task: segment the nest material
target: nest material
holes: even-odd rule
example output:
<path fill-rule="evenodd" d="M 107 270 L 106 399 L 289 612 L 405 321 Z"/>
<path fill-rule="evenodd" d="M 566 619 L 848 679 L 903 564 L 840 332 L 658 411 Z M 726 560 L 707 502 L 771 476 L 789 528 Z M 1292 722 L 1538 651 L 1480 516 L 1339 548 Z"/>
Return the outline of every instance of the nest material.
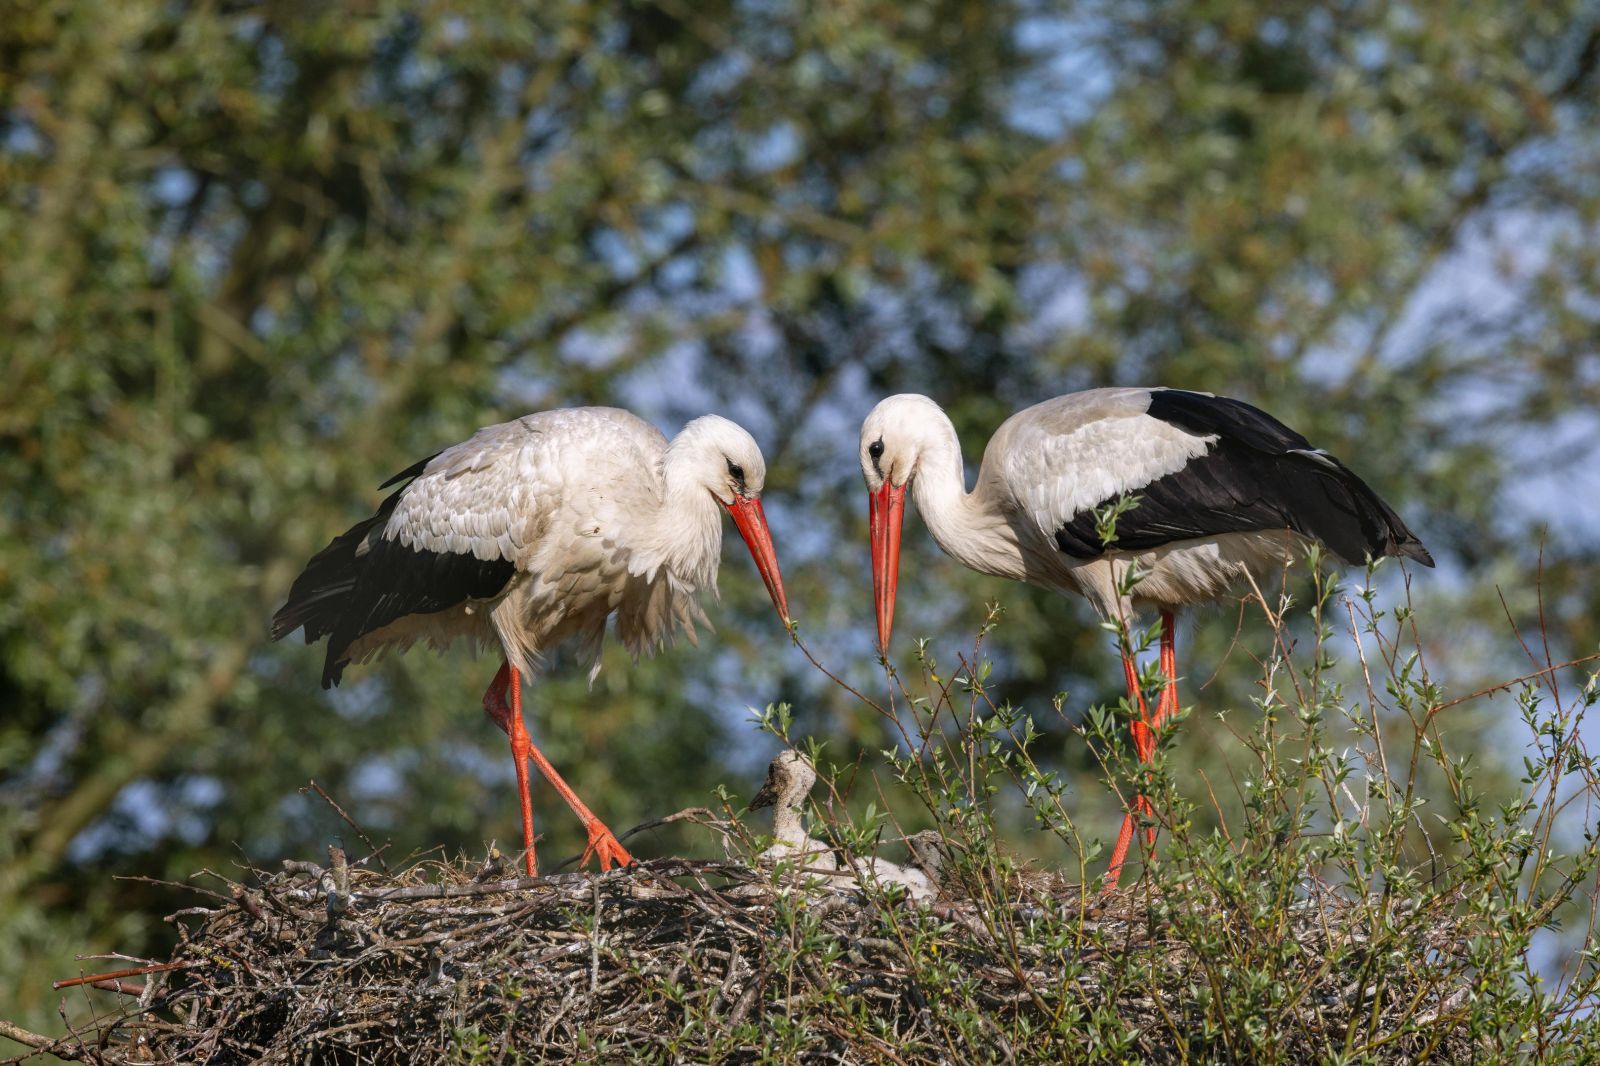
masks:
<path fill-rule="evenodd" d="M 142 989 L 121 984 L 130 1002 L 123 1017 L 61 1049 L 71 1057 L 106 1063 L 247 1063 L 756 1062 L 896 1062 L 1039 1061 L 1074 1050 L 1062 1018 L 1096 1006 L 1116 1013 L 1129 1038 L 1119 1057 L 1155 1062 L 1226 1056 L 1227 1036 L 1204 1024 L 1204 979 L 1185 944 L 1163 936 L 1136 892 L 1100 896 L 1046 877 L 1016 887 L 1003 922 L 969 899 L 914 905 L 895 893 L 819 891 L 739 863 L 656 859 L 612 874 L 501 880 L 504 868 L 421 863 L 397 874 L 296 862 L 248 887 L 234 884 L 232 902 L 178 912 L 180 968 L 151 974 Z M 1260 1017 L 1287 1061 L 1315 1060 L 1356 1019 L 1375 1061 L 1408 1061 L 1421 1050 L 1451 1062 L 1472 1057 L 1455 1029 L 1461 1007 L 1442 991 L 1420 1005 L 1397 988 L 1394 1004 L 1374 1003 L 1357 977 L 1314 964 L 1318 949 L 1362 933 L 1349 923 L 1355 907 L 1331 892 L 1304 900 L 1289 933 L 1305 946 L 1307 986 L 1278 1017 Z M 1451 951 L 1450 930 L 1439 930 L 1435 954 Z M 1372 1032 L 1393 1014 L 1403 1030 Z M 1080 933 L 1063 944 L 1060 929 Z"/>

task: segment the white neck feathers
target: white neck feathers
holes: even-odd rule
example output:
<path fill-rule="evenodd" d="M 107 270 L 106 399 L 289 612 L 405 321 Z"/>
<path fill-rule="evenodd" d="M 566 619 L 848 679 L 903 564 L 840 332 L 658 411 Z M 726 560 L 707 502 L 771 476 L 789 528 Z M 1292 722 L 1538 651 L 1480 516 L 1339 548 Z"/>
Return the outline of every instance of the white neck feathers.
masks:
<path fill-rule="evenodd" d="M 641 559 L 643 572 L 652 573 L 663 566 L 675 580 L 693 591 L 709 590 L 715 595 L 717 572 L 721 554 L 722 520 L 718 503 L 699 475 L 703 460 L 688 433 L 681 433 L 669 443 L 662 460 L 663 495 L 661 503 L 643 540 L 646 547 Z"/>
<path fill-rule="evenodd" d="M 978 492 L 966 493 L 959 442 L 953 426 L 943 412 L 935 425 L 930 426 L 921 447 L 911 487 L 917 508 L 935 541 L 944 552 L 971 569 L 998 576 L 1022 580 L 1025 570 L 1023 557 L 1015 535 L 999 502 L 989 499 L 981 478 Z"/>

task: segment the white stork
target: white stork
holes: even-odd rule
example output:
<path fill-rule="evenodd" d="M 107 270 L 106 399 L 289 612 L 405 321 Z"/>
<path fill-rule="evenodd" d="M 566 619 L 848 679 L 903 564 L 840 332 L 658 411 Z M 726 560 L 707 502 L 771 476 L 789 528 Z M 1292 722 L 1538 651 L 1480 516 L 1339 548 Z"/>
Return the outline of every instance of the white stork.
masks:
<path fill-rule="evenodd" d="M 1167 388 L 1106 388 L 1060 396 L 1018 412 L 1004 422 L 986 447 L 974 491 L 966 492 L 958 436 L 939 405 L 922 395 L 896 395 L 878 403 L 861 428 L 859 459 L 870 496 L 872 554 L 879 643 L 887 655 L 893 617 L 905 492 L 909 485 L 933 539 L 943 551 L 973 570 L 1085 596 L 1104 618 L 1127 620 L 1139 609 L 1159 611 L 1163 686 L 1154 717 L 1147 710 L 1132 657 L 1123 651 L 1136 751 L 1147 762 L 1154 750 L 1153 729 L 1178 708 L 1173 611 L 1218 598 L 1246 574 L 1287 565 L 1314 539 L 1348 562 L 1396 554 L 1433 566 L 1430 554 L 1389 506 L 1340 462 L 1261 410 L 1233 399 Z M 1117 519 L 1111 544 L 1101 542 L 1095 514 L 1127 495 L 1137 503 Z M 1117 882 L 1135 824 L 1132 810 L 1125 818 L 1107 873 Z M 1143 575 L 1125 595 L 1129 566 Z M 1140 796 L 1134 810 L 1152 813 L 1147 799 Z"/>
<path fill-rule="evenodd" d="M 380 487 L 407 482 L 382 502 L 374 515 L 339 536 L 309 561 L 271 625 L 275 641 L 303 626 L 307 643 L 329 636 L 322 687 L 337 685 L 345 667 L 424 640 L 439 649 L 461 636 L 499 647 L 505 660 L 482 700 L 488 715 L 508 734 L 516 765 L 528 874 L 537 875 L 527 763 L 530 757 L 583 823 L 589 838 L 583 861 L 597 854 L 602 869 L 632 861 L 610 830 L 592 814 L 532 743 L 521 714 L 521 676 L 532 675 L 544 654 L 570 638 L 595 677 L 607 620 L 615 614 L 617 636 L 636 659 L 670 642 L 677 628 L 695 643 L 695 623 L 707 624 L 696 595 L 716 588 L 722 531 L 719 508 L 726 509 L 747 544 L 779 615 L 788 620 L 786 599 L 760 496 L 766 471 L 762 454 L 746 430 L 723 418 L 707 415 L 690 422 L 671 442 L 644 420 L 612 408 L 574 408 L 538 413 L 480 429 L 472 438 L 411 466 Z"/>

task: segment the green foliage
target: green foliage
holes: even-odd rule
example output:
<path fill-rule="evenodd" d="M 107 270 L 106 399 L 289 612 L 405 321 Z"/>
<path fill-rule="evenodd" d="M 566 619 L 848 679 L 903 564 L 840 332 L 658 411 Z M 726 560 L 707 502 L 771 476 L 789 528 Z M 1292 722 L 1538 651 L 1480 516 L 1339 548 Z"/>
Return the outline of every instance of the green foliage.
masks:
<path fill-rule="evenodd" d="M 1600 403 L 1594 351 L 1597 263 L 1595 24 L 1577 0 L 1328 10 L 1313 4 L 865 2 L 845 5 L 596 3 L 317 6 L 19 0 L 0 17 L 0 909 L 0 1014 L 56 1027 L 49 981 L 75 973 L 77 952 L 154 952 L 170 939 L 164 890 L 111 875 L 187 876 L 198 868 L 317 850 L 344 826 L 299 790 L 314 777 L 402 854 L 516 839 L 503 744 L 476 709 L 493 664 L 421 654 L 360 672 L 332 699 L 315 690 L 317 651 L 265 643 L 265 623 L 303 559 L 370 508 L 382 479 L 485 422 L 556 404 L 621 402 L 670 427 L 714 407 L 750 425 L 770 458 L 769 507 L 803 635 L 858 689 L 875 683 L 863 593 L 867 558 L 852 454 L 855 418 L 887 391 L 923 390 L 948 406 L 971 456 L 1009 410 L 1071 387 L 1153 381 L 1230 393 L 1264 404 L 1369 478 L 1462 576 L 1422 591 L 1456 607 L 1444 644 L 1496 651 L 1449 660 L 1450 680 L 1466 687 L 1508 674 L 1496 579 L 1518 626 L 1541 610 L 1557 656 L 1597 644 L 1592 531 L 1568 520 L 1543 544 L 1544 606 L 1531 593 L 1540 515 L 1515 486 L 1556 458 L 1583 470 L 1583 421 Z M 534 733 L 571 782 L 618 827 L 694 803 L 753 764 L 727 730 L 743 706 L 787 701 L 795 730 L 827 738 L 841 763 L 873 758 L 901 732 L 783 651 L 747 561 L 730 553 L 715 645 L 633 667 L 613 648 L 594 691 L 558 669 L 531 694 Z M 1061 598 L 1016 593 L 986 686 L 1015 707 L 1042 707 L 1062 688 L 1079 695 L 1034 728 L 1039 791 L 1087 808 L 1097 769 L 1075 730 L 1110 736 L 1116 720 L 1074 717 L 1116 691 L 1100 632 Z M 901 618 L 921 633 L 967 633 L 997 586 L 943 561 L 906 567 Z M 1185 782 L 1256 727 L 1239 712 L 1227 723 L 1194 715 L 1166 773 Z M 1192 662 L 1222 665 L 1207 705 L 1243 707 L 1251 678 L 1220 623 L 1195 633 Z M 1464 748 L 1479 736 L 1489 779 L 1504 773 L 1494 715 L 1451 714 Z M 1408 804 L 1454 802 L 1449 773 L 1423 759 Z M 1015 800 L 984 816 L 1031 853 L 1030 812 Z M 578 828 L 540 805 L 552 850 L 578 850 Z M 1474 299 L 1475 278 L 1506 298 Z"/>
<path fill-rule="evenodd" d="M 999 609 L 950 671 L 920 645 L 915 683 L 896 675 L 890 702 L 867 701 L 898 730 L 902 744 L 881 753 L 895 782 L 910 795 L 899 817 L 934 828 L 946 854 L 944 898 L 977 901 L 977 928 L 951 930 L 949 913 L 887 908 L 882 917 L 935 1021 L 893 1046 L 903 1061 L 933 1061 L 952 1053 L 1031 1061 L 1312 1061 L 1348 1063 L 1485 1060 L 1583 1061 L 1600 1039 L 1592 1019 L 1600 994 L 1590 907 L 1600 854 L 1592 816 L 1597 776 L 1580 728 L 1600 700 L 1600 670 L 1566 667 L 1511 682 L 1532 751 L 1521 782 L 1487 788 L 1471 754 L 1458 754 L 1449 724 L 1493 692 L 1450 696 L 1429 671 L 1426 630 L 1410 607 L 1382 608 L 1371 584 L 1345 591 L 1311 559 L 1317 582 L 1303 604 L 1287 594 L 1262 605 L 1274 640 L 1262 661 L 1248 730 L 1238 732 L 1232 795 L 1204 787 L 1215 817 L 1209 824 L 1171 762 L 1194 706 L 1162 724 L 1156 758 L 1141 764 L 1130 740 L 1128 704 L 1073 713 L 1062 695 L 1054 708 L 1102 758 L 1107 783 L 1124 797 L 1153 796 L 1159 837 L 1135 883 L 1096 904 L 1102 849 L 1067 803 L 1061 775 L 1040 762 L 1040 714 L 994 699 L 985 644 L 996 640 Z M 882 815 L 850 794 L 885 792 L 835 764 L 815 831 L 864 853 L 884 839 Z M 1056 845 L 1039 864 L 1021 864 L 1002 840 L 1016 798 Z M 845 992 L 834 1001 L 823 987 L 800 1007 L 814 1034 L 855 1016 Z M 827 930 L 795 928 L 787 934 L 806 958 L 823 959 L 841 947 Z M 877 1018 L 869 1011 L 844 1038 L 868 1062 Z M 1017 974 L 1018 992 L 1005 998 L 974 972 L 984 967 Z M 1117 644 L 1142 648 L 1150 635 L 1121 631 Z M 796 1061 L 799 1051 L 769 1043 L 773 1061 Z M 786 717 L 769 707 L 759 724 L 780 730 Z M 1153 705 L 1162 681 L 1152 678 L 1145 696 Z M 1297 621 L 1312 637 L 1296 647 Z"/>

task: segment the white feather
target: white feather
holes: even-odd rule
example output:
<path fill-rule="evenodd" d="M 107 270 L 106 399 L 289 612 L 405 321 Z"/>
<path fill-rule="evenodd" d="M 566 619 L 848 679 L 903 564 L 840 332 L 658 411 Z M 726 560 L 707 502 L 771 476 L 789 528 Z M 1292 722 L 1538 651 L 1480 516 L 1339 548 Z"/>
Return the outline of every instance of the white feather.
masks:
<path fill-rule="evenodd" d="M 1148 415 L 1149 389 L 1100 389 L 1058 397 L 1018 412 L 1001 425 L 986 448 L 983 470 L 994 470 L 996 490 L 1010 497 L 1047 537 L 1082 512 L 1125 493 L 1133 493 L 1161 477 L 1175 472 L 1207 450 L 1216 437 L 1194 434 Z"/>
<path fill-rule="evenodd" d="M 432 614 L 408 616 L 360 639 L 349 650 L 356 663 L 421 640 L 440 648 L 464 636 L 477 644 L 498 644 L 516 668 L 533 673 L 543 654 L 569 639 L 594 678 L 608 619 L 615 614 L 618 637 L 636 659 L 669 643 L 677 631 L 695 641 L 695 626 L 708 624 L 697 597 L 715 591 L 723 528 L 719 494 L 727 495 L 727 463 L 742 465 L 750 492 L 759 493 L 764 484 L 765 464 L 753 439 L 734 423 L 712 416 L 692 421 L 670 444 L 658 430 L 628 412 L 607 408 L 576 408 L 546 412 L 483 428 L 468 440 L 439 453 L 403 492 L 381 536 L 424 550 L 512 561 L 517 571 L 507 589 L 489 601 L 474 601 Z"/>

